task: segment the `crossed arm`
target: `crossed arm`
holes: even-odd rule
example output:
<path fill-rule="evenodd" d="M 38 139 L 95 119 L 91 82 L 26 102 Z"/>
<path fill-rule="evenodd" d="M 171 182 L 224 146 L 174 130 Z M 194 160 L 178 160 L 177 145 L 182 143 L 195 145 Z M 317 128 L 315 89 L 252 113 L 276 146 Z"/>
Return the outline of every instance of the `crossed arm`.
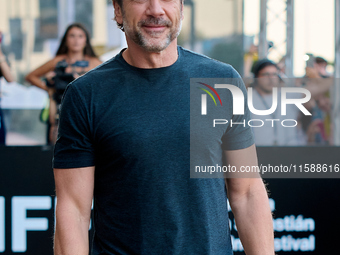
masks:
<path fill-rule="evenodd" d="M 54 255 L 89 255 L 89 240 L 88 231 L 90 222 L 91 208 L 93 196 L 94 180 L 94 175 L 95 167 L 87 167 L 85 168 L 63 169 L 54 169 L 54 173 L 57 199 L 56 214 L 56 224 L 54 240 Z"/>
<path fill-rule="evenodd" d="M 274 239 L 272 217 L 269 205 L 267 192 L 262 180 L 258 175 L 258 178 L 230 178 L 226 179 L 226 184 L 228 193 L 228 197 L 231 208 L 235 218 L 239 236 L 243 245 L 246 255 L 274 255 Z M 252 166 L 257 165 L 257 159 L 255 146 L 253 145 L 245 149 L 224 152 L 227 160 L 228 164 L 236 166 L 238 170 L 241 166 Z"/>

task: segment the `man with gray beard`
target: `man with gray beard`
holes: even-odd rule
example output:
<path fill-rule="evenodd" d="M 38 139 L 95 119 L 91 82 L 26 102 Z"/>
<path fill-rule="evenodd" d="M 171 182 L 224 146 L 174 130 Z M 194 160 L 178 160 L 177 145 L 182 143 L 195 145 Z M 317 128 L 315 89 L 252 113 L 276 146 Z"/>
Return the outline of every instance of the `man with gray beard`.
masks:
<path fill-rule="evenodd" d="M 90 219 L 92 198 L 94 198 L 94 222 L 95 230 L 92 254 L 112 254 L 130 255 L 135 254 L 232 255 L 232 250 L 228 214 L 227 193 L 237 223 L 239 234 L 247 254 L 274 255 L 272 220 L 266 191 L 261 178 L 196 179 L 190 177 L 190 78 L 240 78 L 237 72 L 229 65 L 215 61 L 177 46 L 177 37 L 180 31 L 183 17 L 183 0 L 114 0 L 116 24 L 125 32 L 128 47 L 112 59 L 68 85 L 62 104 L 58 139 L 56 144 L 53 164 L 58 201 L 56 211 L 55 254 L 89 254 L 88 230 Z M 258 164 L 251 130 L 240 126 L 231 128 L 226 125 L 224 131 L 208 134 L 210 143 L 206 148 L 219 148 L 210 151 L 206 158 L 222 158 L 223 153 L 229 164 L 238 167 Z M 240 88 L 245 91 L 243 84 Z"/>

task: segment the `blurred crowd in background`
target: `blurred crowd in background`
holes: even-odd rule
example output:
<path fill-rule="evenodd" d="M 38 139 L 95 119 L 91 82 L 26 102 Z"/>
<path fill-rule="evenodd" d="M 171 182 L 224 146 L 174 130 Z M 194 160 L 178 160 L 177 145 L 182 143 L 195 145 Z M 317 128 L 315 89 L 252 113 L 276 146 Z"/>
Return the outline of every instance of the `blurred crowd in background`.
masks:
<path fill-rule="evenodd" d="M 253 102 L 255 109 L 260 110 L 270 109 L 273 103 L 273 98 L 277 96 L 273 94 L 273 88 L 292 87 L 297 87 L 304 88 L 311 92 L 311 99 L 303 105 L 312 115 L 306 115 L 301 111 L 295 105 L 287 106 L 287 113 L 285 117 L 280 114 L 280 92 L 278 93 L 278 109 L 269 116 L 261 116 L 252 114 L 253 119 L 259 119 L 263 121 L 270 119 L 281 121 L 292 119 L 296 120 L 296 127 L 288 127 L 278 123 L 266 126 L 256 127 L 253 128 L 256 145 L 274 146 L 272 145 L 286 146 L 325 145 L 333 145 L 333 131 L 331 115 L 332 107 L 330 95 L 334 82 L 333 75 L 327 72 L 327 68 L 328 64 L 327 60 L 320 56 L 315 56 L 308 52 L 305 59 L 306 61 L 305 76 L 292 78 L 285 75 L 285 56 L 277 63 L 268 59 L 259 59 L 258 56 L 257 46 L 251 45 L 244 58 L 244 79 L 246 86 L 254 88 L 253 98 Z M 299 98 L 301 95 L 296 94 L 291 97 Z"/>

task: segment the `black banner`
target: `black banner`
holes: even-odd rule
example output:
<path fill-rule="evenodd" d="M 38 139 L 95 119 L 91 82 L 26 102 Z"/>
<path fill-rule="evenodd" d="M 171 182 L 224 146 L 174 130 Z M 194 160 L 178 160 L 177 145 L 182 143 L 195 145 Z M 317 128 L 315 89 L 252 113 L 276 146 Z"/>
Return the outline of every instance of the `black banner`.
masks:
<path fill-rule="evenodd" d="M 18 253 L 30 255 L 43 254 L 52 254 L 55 202 L 53 172 L 51 167 L 52 153 L 52 147 L 0 147 L 0 254 L 9 254 Z M 337 244 L 338 236 L 338 229 L 340 225 L 340 209 L 338 189 L 340 185 L 340 179 L 265 179 L 270 193 L 270 204 L 274 215 L 275 243 L 277 254 L 340 254 L 340 249 Z M 259 164 L 270 164 L 274 165 L 300 163 L 307 164 L 323 162 L 327 164 L 338 164 L 337 155 L 340 155 L 340 148 L 334 147 L 316 147 L 312 148 L 298 147 L 258 147 Z M 230 212 L 231 217 L 230 221 L 232 230 L 234 248 L 235 254 L 242 254 L 243 249 L 236 232 L 233 218 Z"/>

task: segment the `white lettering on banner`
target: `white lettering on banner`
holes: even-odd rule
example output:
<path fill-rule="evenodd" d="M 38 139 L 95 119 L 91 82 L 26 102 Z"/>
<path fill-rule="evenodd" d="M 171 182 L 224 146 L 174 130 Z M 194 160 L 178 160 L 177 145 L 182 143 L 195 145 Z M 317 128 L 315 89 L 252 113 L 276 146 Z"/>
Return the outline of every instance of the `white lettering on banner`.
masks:
<path fill-rule="evenodd" d="M 11 231 L 7 234 L 11 235 L 12 251 L 15 252 L 27 252 L 28 249 L 27 244 L 27 231 L 48 231 L 49 225 L 49 217 L 45 218 L 39 217 L 41 218 L 36 217 L 28 218 L 27 215 L 27 210 L 52 210 L 52 197 L 48 196 L 13 196 L 11 202 L 11 213 L 12 217 L 8 217 L 8 219 L 12 218 L 11 223 Z M 6 237 L 6 230 L 5 209 L 6 209 L 5 202 L 5 197 L 0 196 L 0 253 L 4 253 L 6 249 L 5 245 Z M 54 196 L 54 210 L 56 207 L 57 200 Z M 92 222 L 90 221 L 89 231 L 91 230 Z M 93 200 L 92 202 L 92 210 L 93 208 Z M 55 216 L 55 210 L 54 213 Z M 55 221 L 54 224 L 55 227 Z"/>
<path fill-rule="evenodd" d="M 272 213 L 275 209 L 275 200 L 271 198 L 269 198 L 269 205 Z"/>
<path fill-rule="evenodd" d="M 242 244 L 239 238 L 235 238 L 232 234 L 231 236 L 231 240 L 234 253 L 235 252 L 240 251 L 241 253 L 244 249 Z"/>
<path fill-rule="evenodd" d="M 26 216 L 27 210 L 50 210 L 52 207 L 52 201 L 51 197 L 47 196 L 18 196 L 12 198 L 12 252 L 26 252 L 27 248 L 27 231 L 44 231 L 48 230 L 48 218 L 27 218 Z"/>
<path fill-rule="evenodd" d="M 273 227 L 277 237 L 278 233 L 276 232 L 315 232 L 315 220 L 311 218 L 304 218 L 303 215 L 294 216 L 293 214 L 289 216 L 285 216 L 282 218 L 273 219 Z M 312 233 L 307 237 L 294 238 L 293 235 L 288 234 L 280 236 L 275 238 L 274 241 L 275 253 L 280 251 L 285 252 L 299 251 L 304 252 L 311 251 L 315 251 L 315 235 Z M 234 252 L 241 252 L 244 250 L 240 239 L 232 235 L 231 236 L 232 244 Z M 270 208 L 271 208 L 272 213 L 275 209 L 275 199 L 269 199 Z M 232 231 L 234 229 L 237 233 L 237 228 L 234 219 Z"/>
<path fill-rule="evenodd" d="M 282 251 L 286 252 L 295 251 L 300 251 L 304 252 L 309 251 L 314 251 L 315 249 L 315 236 L 311 235 L 307 238 L 294 238 L 290 235 L 286 236 L 282 236 L 281 238 L 275 238 L 274 240 L 274 244 L 275 252 Z M 232 234 L 231 236 L 233 251 L 236 252 L 242 252 L 244 249 L 241 242 L 239 238 L 235 238 Z"/>
<path fill-rule="evenodd" d="M 314 251 L 315 249 L 315 236 L 311 235 L 307 238 L 294 238 L 290 235 L 286 236 L 282 236 L 281 238 L 275 238 L 274 241 L 275 252 L 282 251 L 300 251 L 304 252 L 309 251 Z"/>
<path fill-rule="evenodd" d="M 0 199 L 0 252 L 4 252 L 5 250 L 5 198 L 1 196 Z"/>
<path fill-rule="evenodd" d="M 314 231 L 315 229 L 315 222 L 312 218 L 308 218 L 304 219 L 302 215 L 300 215 L 296 217 L 293 215 L 289 216 L 285 216 L 284 218 L 278 218 L 273 220 L 273 223 L 274 231 L 281 232 L 285 231 L 290 232 L 290 231 L 301 232 Z"/>

